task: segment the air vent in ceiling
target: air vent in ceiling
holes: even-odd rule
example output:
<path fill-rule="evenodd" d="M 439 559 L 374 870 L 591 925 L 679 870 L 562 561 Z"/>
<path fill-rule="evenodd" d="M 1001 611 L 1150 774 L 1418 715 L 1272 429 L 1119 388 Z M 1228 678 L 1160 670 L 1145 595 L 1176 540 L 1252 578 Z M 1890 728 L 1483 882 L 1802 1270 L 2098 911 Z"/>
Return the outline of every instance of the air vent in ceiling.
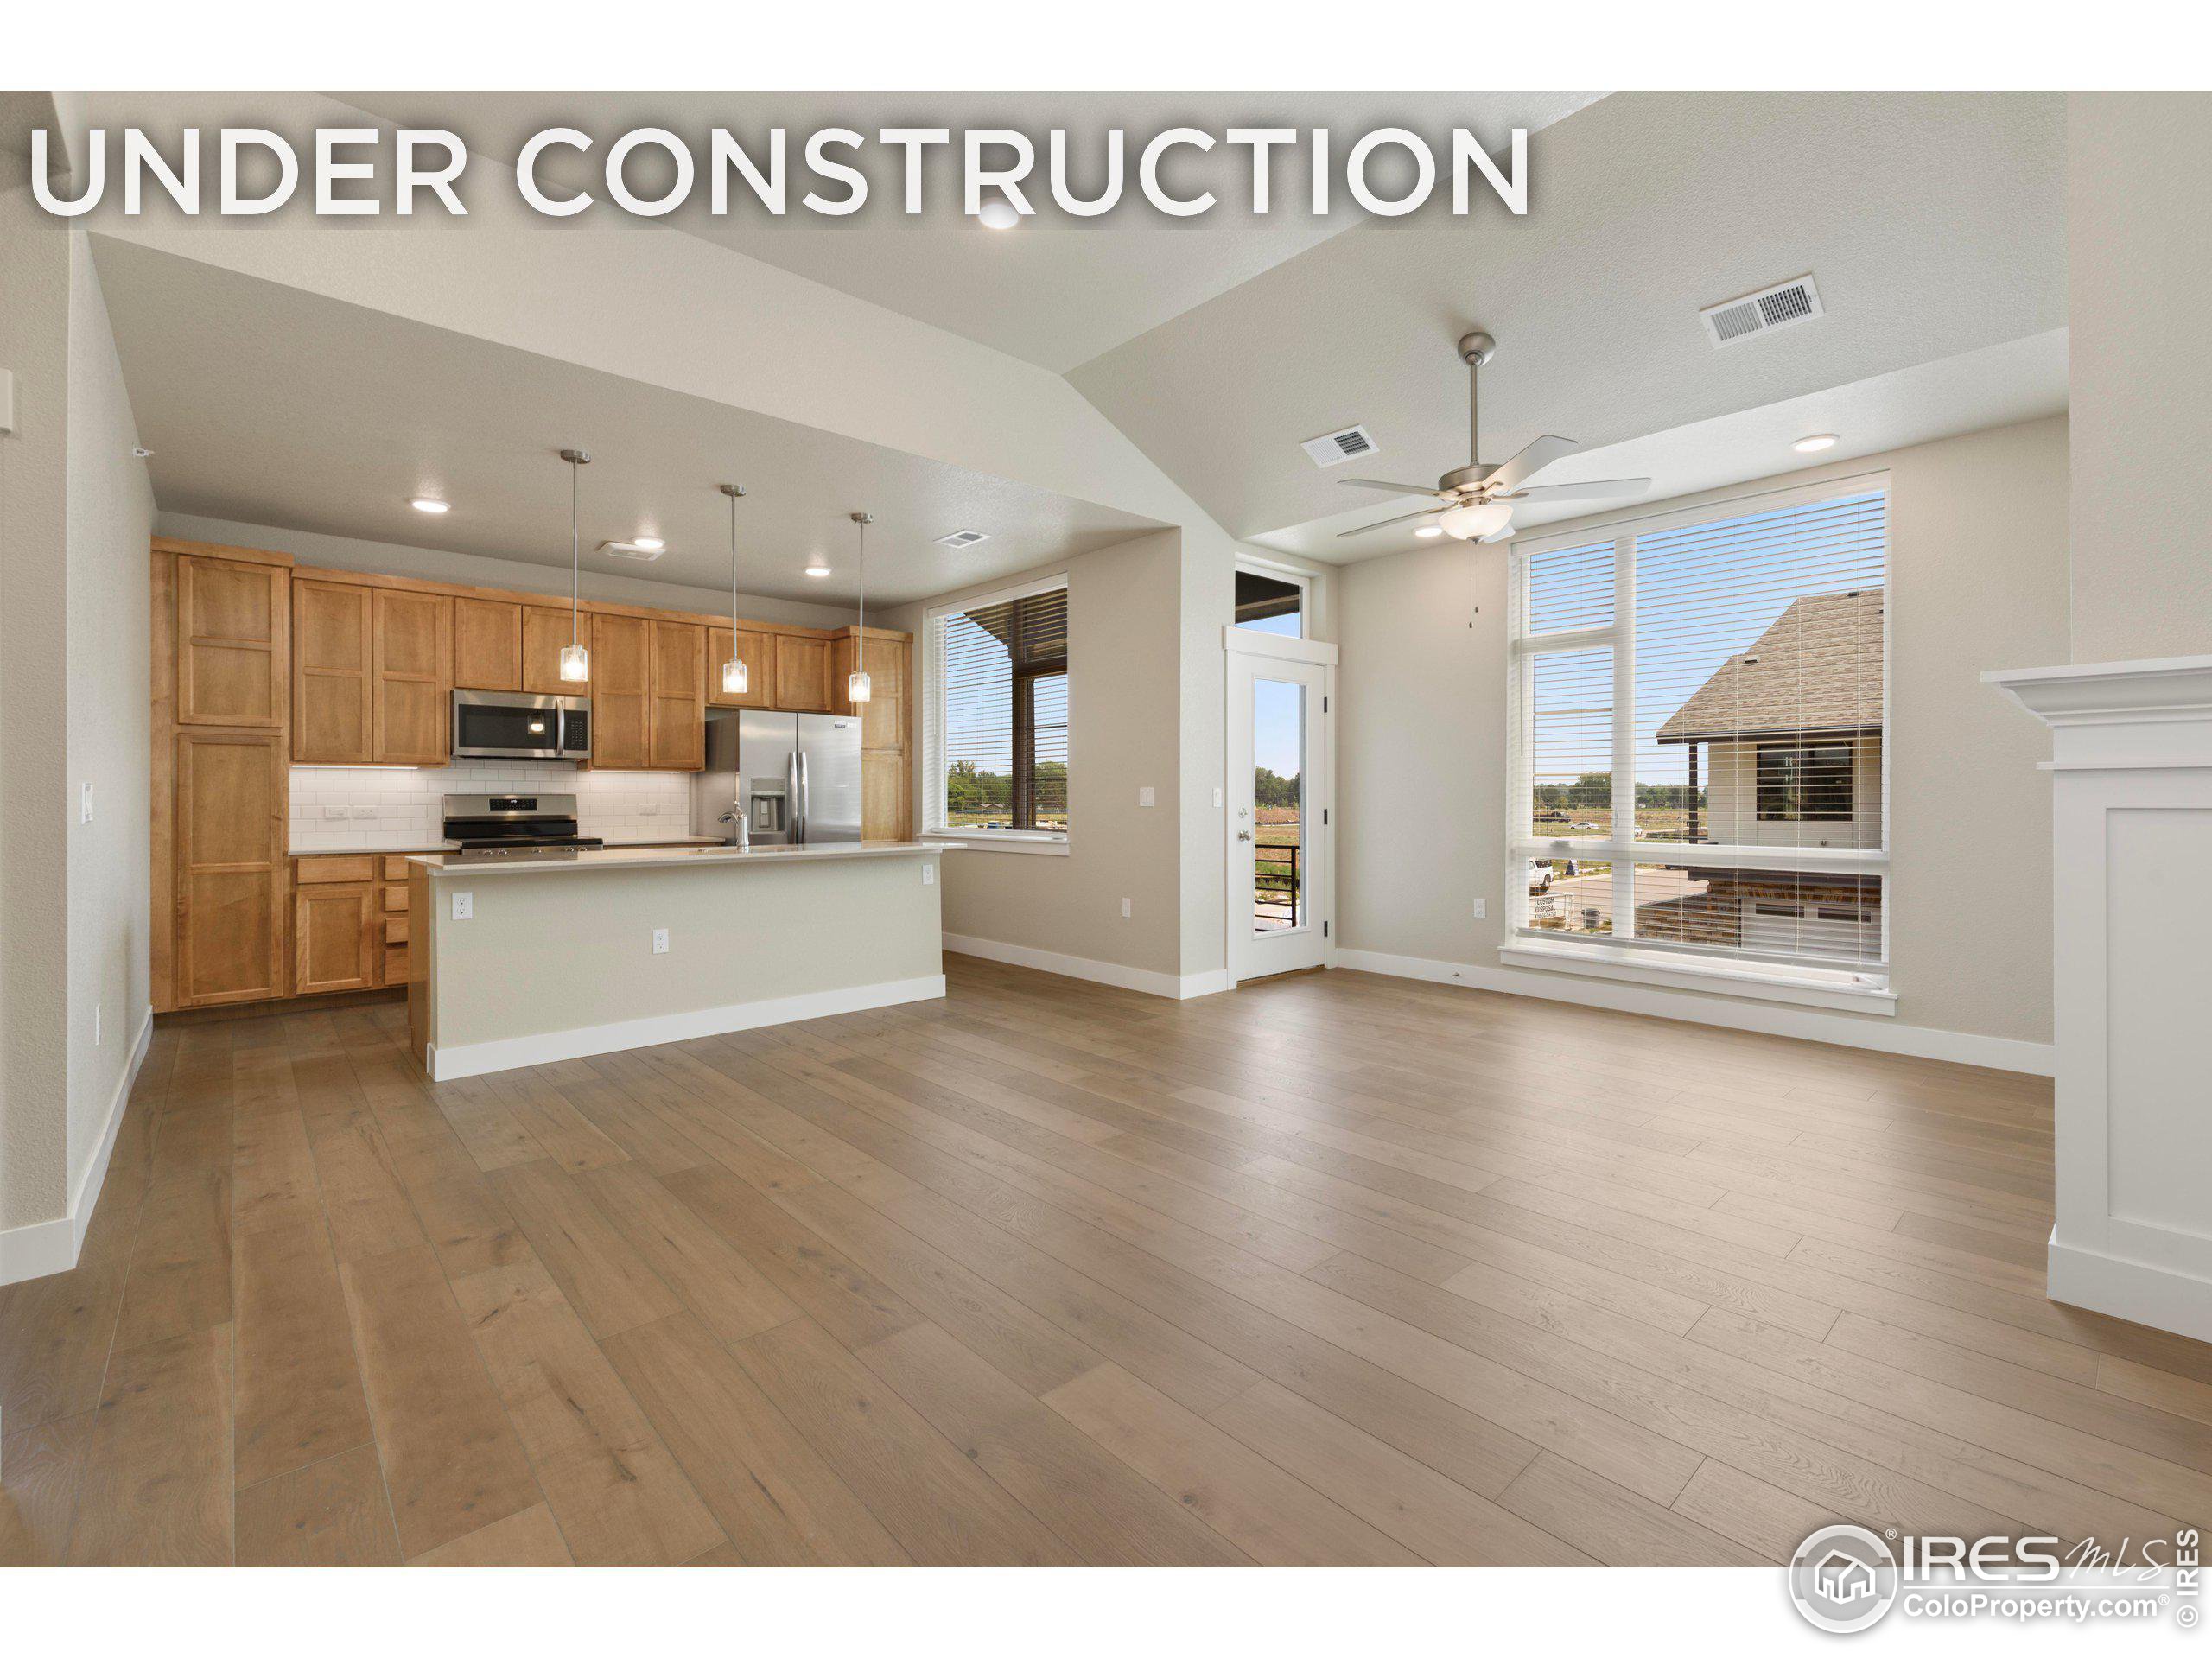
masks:
<path fill-rule="evenodd" d="M 1822 315 L 1823 308 L 1813 276 L 1809 273 L 1791 281 L 1705 308 L 1700 313 L 1713 345 L 1720 348 Z"/>
<path fill-rule="evenodd" d="M 598 550 L 608 556 L 633 561 L 648 563 L 657 561 L 666 550 L 664 546 L 645 547 L 634 543 L 611 540 L 601 543 Z"/>
<path fill-rule="evenodd" d="M 1376 453 L 1378 448 L 1370 432 L 1362 423 L 1303 442 L 1301 447 L 1317 467 L 1328 467 Z"/>
<path fill-rule="evenodd" d="M 972 547 L 990 538 L 988 533 L 969 530 L 960 530 L 935 539 L 936 544 L 954 550 L 963 550 Z"/>

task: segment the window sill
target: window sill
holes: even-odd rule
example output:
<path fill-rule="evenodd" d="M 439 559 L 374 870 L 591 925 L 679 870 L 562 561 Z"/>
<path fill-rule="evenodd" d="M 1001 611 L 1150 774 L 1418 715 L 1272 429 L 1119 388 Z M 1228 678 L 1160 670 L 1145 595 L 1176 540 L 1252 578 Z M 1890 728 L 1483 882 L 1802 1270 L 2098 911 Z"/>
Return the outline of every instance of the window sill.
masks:
<path fill-rule="evenodd" d="M 957 846 L 974 850 L 1065 856 L 1069 851 L 1069 838 L 1064 835 L 1046 835 L 1010 831 L 969 831 L 925 830 L 918 836 L 918 841 Z"/>
<path fill-rule="evenodd" d="M 1551 946 L 1522 943 L 1500 946 L 1499 958 L 1503 966 L 1580 975 L 1716 995 L 1725 995 L 1886 1016 L 1895 1015 L 1897 998 L 1894 990 L 1816 984 L 1786 975 L 1764 973 L 1745 968 L 1691 965 L 1653 960 L 1653 956 L 1617 947 L 1610 950 Z"/>

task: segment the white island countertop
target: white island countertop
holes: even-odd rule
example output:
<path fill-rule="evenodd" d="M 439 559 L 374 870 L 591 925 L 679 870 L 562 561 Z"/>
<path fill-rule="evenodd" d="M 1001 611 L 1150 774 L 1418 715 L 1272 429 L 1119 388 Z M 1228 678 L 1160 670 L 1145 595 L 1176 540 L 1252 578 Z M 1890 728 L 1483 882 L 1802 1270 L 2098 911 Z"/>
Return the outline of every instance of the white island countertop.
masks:
<path fill-rule="evenodd" d="M 867 841 L 794 846 L 758 846 L 742 850 L 720 842 L 696 847 L 607 848 L 550 855 L 476 858 L 454 854 L 411 857 L 409 863 L 423 867 L 432 879 L 467 876 L 582 872 L 658 868 L 696 868 L 705 865 L 764 866 L 809 862 L 938 855 L 946 849 L 944 844 L 887 841 Z"/>

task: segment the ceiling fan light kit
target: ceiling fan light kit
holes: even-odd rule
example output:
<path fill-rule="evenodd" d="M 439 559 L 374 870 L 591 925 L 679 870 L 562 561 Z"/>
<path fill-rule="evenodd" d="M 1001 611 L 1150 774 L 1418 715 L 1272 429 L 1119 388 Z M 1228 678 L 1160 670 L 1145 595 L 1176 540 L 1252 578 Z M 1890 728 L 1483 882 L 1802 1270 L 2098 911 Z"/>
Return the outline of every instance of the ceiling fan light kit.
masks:
<path fill-rule="evenodd" d="M 1433 518 L 1436 524 L 1414 531 L 1421 537 L 1440 532 L 1465 541 L 1489 543 L 1504 540 L 1512 534 L 1513 502 L 1540 498 L 1548 500 L 1613 500 L 1641 494 L 1650 486 L 1650 479 L 1625 479 L 1525 487 L 1527 479 L 1580 448 L 1574 440 L 1550 435 L 1540 436 L 1500 466 L 1479 461 L 1478 379 L 1480 368 L 1495 356 L 1497 343 L 1489 333 L 1477 329 L 1460 337 L 1455 348 L 1469 373 L 1469 464 L 1441 475 L 1434 488 L 1369 479 L 1347 479 L 1342 483 L 1395 494 L 1431 496 L 1440 504 L 1338 533 L 1341 538 L 1421 518 Z"/>

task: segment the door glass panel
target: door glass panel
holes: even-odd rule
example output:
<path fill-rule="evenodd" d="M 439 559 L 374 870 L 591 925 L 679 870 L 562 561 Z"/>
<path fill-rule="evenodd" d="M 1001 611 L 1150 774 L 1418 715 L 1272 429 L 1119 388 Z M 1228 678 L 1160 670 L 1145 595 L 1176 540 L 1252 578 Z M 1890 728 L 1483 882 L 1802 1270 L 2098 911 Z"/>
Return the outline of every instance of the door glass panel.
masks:
<path fill-rule="evenodd" d="M 1254 930 L 1262 934 L 1302 927 L 1307 925 L 1307 837 L 1305 817 L 1306 734 L 1306 687 L 1297 683 L 1255 678 L 1253 683 L 1254 795 Z"/>

